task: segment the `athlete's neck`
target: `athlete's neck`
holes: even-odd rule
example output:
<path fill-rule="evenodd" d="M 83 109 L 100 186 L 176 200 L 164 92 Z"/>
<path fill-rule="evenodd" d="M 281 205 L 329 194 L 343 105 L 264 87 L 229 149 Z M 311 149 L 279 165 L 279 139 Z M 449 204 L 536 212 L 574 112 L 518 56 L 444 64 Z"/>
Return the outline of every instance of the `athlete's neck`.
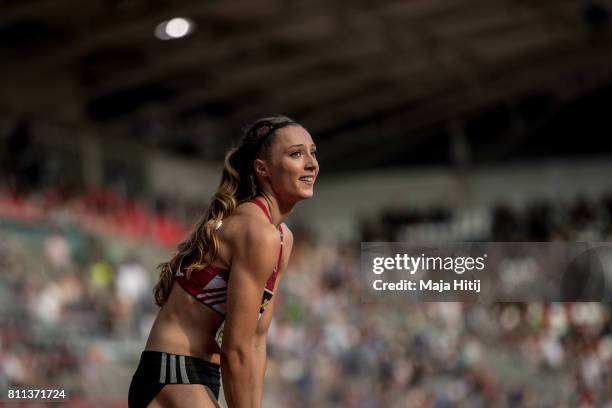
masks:
<path fill-rule="evenodd" d="M 284 203 L 283 201 L 279 200 L 271 194 L 264 193 L 257 195 L 256 199 L 261 200 L 269 211 L 272 222 L 275 226 L 278 226 L 286 220 L 289 216 L 293 210 L 295 203 Z"/>

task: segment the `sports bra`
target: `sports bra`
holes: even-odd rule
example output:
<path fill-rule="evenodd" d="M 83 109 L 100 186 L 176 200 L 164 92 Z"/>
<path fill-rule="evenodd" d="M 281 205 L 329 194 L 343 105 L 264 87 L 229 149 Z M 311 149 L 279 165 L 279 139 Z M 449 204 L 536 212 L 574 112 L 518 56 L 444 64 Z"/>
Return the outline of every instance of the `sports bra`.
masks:
<path fill-rule="evenodd" d="M 227 287 L 229 280 L 230 270 L 210 265 L 202 269 L 193 271 L 188 280 L 182 270 L 177 271 L 174 275 L 174 279 L 183 289 L 205 305 L 224 317 L 227 297 Z M 259 317 L 261 317 L 272 298 L 276 279 L 279 270 L 282 257 L 283 241 L 283 233 L 282 228 L 279 224 L 278 229 L 280 233 L 281 245 L 276 265 L 265 285 L 259 311 Z M 272 219 L 265 205 L 258 199 L 248 200 L 261 208 L 272 224 Z M 222 325 L 216 335 L 217 343 L 221 345 L 223 326 Z"/>

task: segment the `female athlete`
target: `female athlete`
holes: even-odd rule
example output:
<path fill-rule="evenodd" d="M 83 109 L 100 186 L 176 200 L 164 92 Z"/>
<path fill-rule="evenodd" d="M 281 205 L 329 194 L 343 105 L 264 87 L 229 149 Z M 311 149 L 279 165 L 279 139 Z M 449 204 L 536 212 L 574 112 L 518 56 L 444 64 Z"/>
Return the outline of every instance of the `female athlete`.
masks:
<path fill-rule="evenodd" d="M 171 260 L 160 265 L 160 278 L 154 290 L 155 300 L 161 308 L 152 329 L 129 389 L 129 407 L 217 407 L 221 379 L 228 408 L 260 408 L 262 403 L 263 382 L 266 365 L 266 338 L 274 307 L 274 295 L 290 255 L 293 241 L 292 233 L 284 223 L 298 201 L 311 197 L 319 168 L 311 135 L 301 126 L 285 116 L 273 116 L 259 119 L 245 129 L 240 146 L 229 151 L 226 157 L 220 185 L 207 210 L 189 238 L 180 245 Z"/>

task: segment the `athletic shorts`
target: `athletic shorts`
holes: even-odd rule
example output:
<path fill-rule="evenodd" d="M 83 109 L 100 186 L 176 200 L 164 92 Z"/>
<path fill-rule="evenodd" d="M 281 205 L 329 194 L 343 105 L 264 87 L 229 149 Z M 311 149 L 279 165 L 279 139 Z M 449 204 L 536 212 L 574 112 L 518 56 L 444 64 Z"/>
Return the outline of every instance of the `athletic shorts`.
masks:
<path fill-rule="evenodd" d="M 143 351 L 137 368 L 130 385 L 128 399 L 129 408 L 145 408 L 150 403 L 166 384 L 203 384 L 209 387 L 217 400 L 219 396 L 220 384 L 220 366 L 216 364 L 194 357 L 154 351 Z"/>

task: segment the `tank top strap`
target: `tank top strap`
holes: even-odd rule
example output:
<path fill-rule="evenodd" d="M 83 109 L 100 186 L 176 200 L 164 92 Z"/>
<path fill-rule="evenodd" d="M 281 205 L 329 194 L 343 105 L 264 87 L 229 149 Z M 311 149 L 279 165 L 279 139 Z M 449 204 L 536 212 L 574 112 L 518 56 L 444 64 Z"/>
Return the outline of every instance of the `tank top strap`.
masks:
<path fill-rule="evenodd" d="M 283 242 L 283 230 L 280 224 L 277 228 L 280 234 L 281 245 L 278 258 L 277 260 L 277 264 L 273 273 L 274 278 L 279 270 L 282 258 Z M 248 200 L 257 205 L 264 213 L 270 222 L 272 223 L 271 215 L 270 215 L 266 206 L 259 200 L 255 199 Z"/>
<path fill-rule="evenodd" d="M 264 204 L 259 200 L 256 199 L 252 199 L 248 201 L 255 204 L 256 204 L 264 213 L 270 222 L 271 224 L 272 222 L 271 216 L 268 211 L 268 210 Z"/>

